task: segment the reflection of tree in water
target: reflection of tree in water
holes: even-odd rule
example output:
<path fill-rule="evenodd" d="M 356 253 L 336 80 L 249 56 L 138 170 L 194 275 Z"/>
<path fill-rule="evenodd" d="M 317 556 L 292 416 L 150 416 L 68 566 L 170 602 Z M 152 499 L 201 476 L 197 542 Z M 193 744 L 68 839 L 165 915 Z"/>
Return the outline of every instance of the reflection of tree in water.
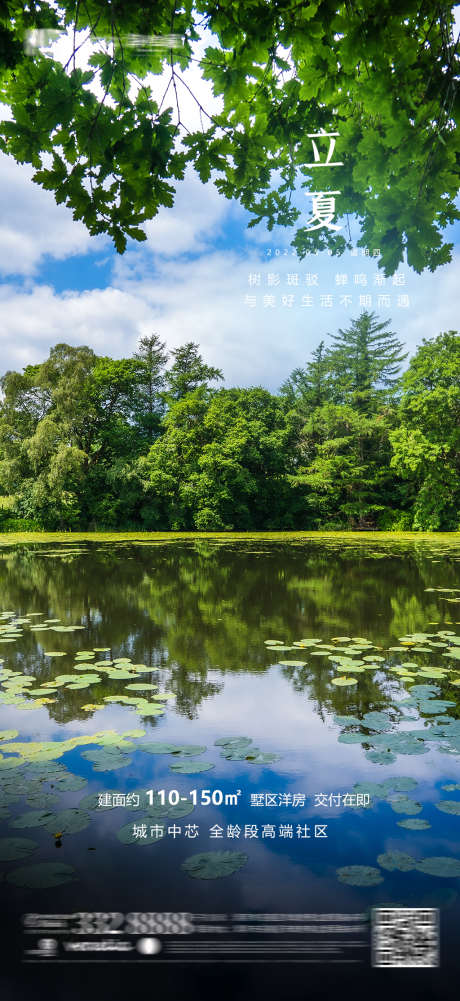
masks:
<path fill-rule="evenodd" d="M 70 653 L 95 647 L 111 647 L 111 657 L 126 656 L 153 669 L 142 678 L 176 693 L 176 712 L 194 719 L 203 701 L 218 693 L 224 685 L 218 676 L 238 672 L 264 673 L 275 662 L 263 642 L 272 637 L 288 643 L 311 635 L 327 640 L 336 635 L 364 636 L 378 645 L 387 646 L 403 633 L 426 629 L 430 618 L 442 618 L 437 597 L 424 591 L 427 586 L 455 586 L 456 564 L 445 561 L 433 565 L 437 547 L 393 542 L 386 546 L 331 537 L 313 542 L 282 543 L 250 538 L 246 541 L 181 540 L 165 545 L 93 544 L 78 547 L 75 556 L 43 556 L 56 547 L 26 546 L 4 550 L 0 559 L 0 580 L 4 607 L 22 614 L 38 611 L 65 624 L 83 624 L 86 630 L 73 633 L 24 631 L 19 654 L 12 648 L 3 647 L 4 666 L 35 675 L 37 686 L 71 670 L 67 657 L 49 662 L 40 649 L 64 649 Z M 331 690 L 330 679 L 336 673 L 327 658 L 313 658 L 305 651 L 285 654 L 282 659 L 306 659 L 307 668 L 280 668 L 296 690 L 308 693 L 322 716 L 326 709 L 340 713 L 359 712 L 391 703 L 371 674 L 361 674 L 355 690 Z M 57 723 L 89 716 L 80 706 L 121 692 L 120 683 L 103 677 L 100 683 L 82 691 L 59 690 L 48 710 Z"/>
<path fill-rule="evenodd" d="M 316 712 L 325 723 L 327 714 L 334 713 L 341 715 L 351 714 L 359 716 L 372 709 L 382 709 L 387 708 L 393 704 L 377 682 L 373 680 L 371 672 L 359 675 L 359 684 L 353 690 L 336 688 L 330 685 L 331 676 L 336 676 L 338 672 L 331 669 L 330 662 L 326 661 L 327 667 L 282 668 L 283 675 L 288 678 L 295 691 L 306 693 Z"/>

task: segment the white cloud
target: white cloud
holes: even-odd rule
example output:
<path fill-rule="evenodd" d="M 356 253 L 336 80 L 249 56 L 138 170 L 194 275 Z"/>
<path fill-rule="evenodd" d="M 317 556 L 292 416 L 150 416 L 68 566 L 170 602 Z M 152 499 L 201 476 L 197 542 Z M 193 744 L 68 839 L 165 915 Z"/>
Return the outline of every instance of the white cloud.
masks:
<path fill-rule="evenodd" d="M 192 259 L 158 259 L 143 251 L 128 256 L 117 263 L 117 280 L 106 288 L 57 294 L 50 286 L 32 285 L 26 290 L 6 284 L 0 291 L 0 302 L 4 319 L 1 340 L 2 369 L 15 368 L 44 359 L 50 346 L 60 341 L 90 345 L 98 353 L 118 357 L 131 355 L 140 336 L 156 331 L 171 350 L 189 340 L 198 342 L 206 362 L 223 368 L 227 385 L 264 385 L 275 391 L 295 366 L 303 364 L 323 336 L 349 325 L 350 319 L 359 315 L 359 290 L 353 284 L 353 272 L 367 273 L 373 300 L 376 292 L 371 283 L 377 265 L 368 259 L 342 258 L 340 262 L 323 254 L 301 264 L 294 259 L 281 257 L 269 263 L 253 253 L 245 258 L 232 251 L 213 251 Z M 407 309 L 392 308 L 381 312 L 382 319 L 392 318 L 391 326 L 412 353 L 421 340 L 457 326 L 458 259 L 433 274 L 418 276 L 406 273 L 407 286 L 401 290 L 387 278 L 387 290 L 394 304 L 400 291 L 409 293 L 412 305 Z M 315 294 L 315 308 L 296 306 L 290 309 L 281 305 L 282 296 L 292 291 L 298 302 L 306 290 L 305 284 L 293 289 L 287 286 L 287 273 L 297 273 L 303 283 L 306 272 L 318 273 L 318 288 L 308 289 Z M 348 273 L 354 309 L 319 308 L 319 292 L 332 292 L 337 301 L 335 271 Z M 266 288 L 267 272 L 276 270 L 280 277 L 279 288 Z M 263 296 L 274 291 L 277 297 L 277 308 L 263 308 Z M 248 273 L 261 273 L 261 285 L 251 289 L 248 285 Z M 257 306 L 253 309 L 244 303 L 246 294 L 256 294 Z"/>
<path fill-rule="evenodd" d="M 172 257 L 189 252 L 196 254 L 206 249 L 221 233 L 225 216 L 230 210 L 230 203 L 217 190 L 212 182 L 202 183 L 195 171 L 189 169 L 183 181 L 178 182 L 173 209 L 163 207 L 155 218 L 145 225 L 148 238 L 146 246 L 156 254 L 166 257 Z"/>
<path fill-rule="evenodd" d="M 104 245 L 105 239 L 91 237 L 82 223 L 74 221 L 71 211 L 63 205 L 57 205 L 52 192 L 46 191 L 31 180 L 34 170 L 30 166 L 17 164 L 12 157 L 0 153 L 0 275 L 33 275 L 45 255 L 60 259 L 98 249 Z"/>
<path fill-rule="evenodd" d="M 1 346 L 2 371 L 12 368 L 16 369 L 44 360 L 51 346 L 60 342 L 76 345 L 87 344 L 99 354 L 108 354 L 114 357 L 120 357 L 133 348 L 139 334 L 150 331 L 149 318 L 152 314 L 151 306 L 140 297 L 111 287 L 83 292 L 68 292 L 58 295 L 50 286 L 34 285 L 27 290 L 5 285 L 0 290 L 0 305 L 4 319 L 0 342 Z"/>

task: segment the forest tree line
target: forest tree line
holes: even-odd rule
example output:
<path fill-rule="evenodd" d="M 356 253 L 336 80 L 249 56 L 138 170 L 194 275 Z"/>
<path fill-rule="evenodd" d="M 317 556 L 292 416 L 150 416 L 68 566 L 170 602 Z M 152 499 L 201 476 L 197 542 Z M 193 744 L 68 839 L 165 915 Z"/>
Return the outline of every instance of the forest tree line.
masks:
<path fill-rule="evenodd" d="M 0 379 L 0 530 L 122 529 L 203 531 L 380 529 L 385 530 L 460 530 L 460 336 L 453 330 L 422 342 L 409 362 L 399 337 L 367 310 L 326 345 L 321 341 L 305 366 L 296 368 L 275 394 L 262 387 L 222 388 L 223 372 L 205 363 L 197 343 L 189 342 L 168 353 L 158 334 L 142 337 L 132 358 L 99 357 L 88 346 L 55 345 L 43 363 L 26 366 L 22 372 L 9 371 Z"/>

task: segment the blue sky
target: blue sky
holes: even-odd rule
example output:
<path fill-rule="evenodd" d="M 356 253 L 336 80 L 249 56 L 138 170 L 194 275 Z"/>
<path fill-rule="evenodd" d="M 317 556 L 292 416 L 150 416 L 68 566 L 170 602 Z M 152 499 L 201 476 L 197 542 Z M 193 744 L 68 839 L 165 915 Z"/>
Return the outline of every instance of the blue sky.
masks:
<path fill-rule="evenodd" d="M 458 327 L 458 298 L 460 226 L 445 232 L 455 243 L 454 261 L 432 273 L 417 275 L 406 266 L 400 266 L 396 277 L 383 280 L 375 258 L 363 256 L 362 249 L 333 258 L 326 251 L 298 260 L 289 245 L 294 232 L 277 226 L 270 234 L 263 225 L 247 230 L 249 215 L 240 206 L 219 195 L 212 182 L 204 186 L 191 170 L 179 184 L 173 209 L 163 209 L 146 227 L 148 238 L 145 244 L 130 243 L 121 257 L 105 237 L 90 237 L 81 223 L 73 221 L 71 212 L 31 181 L 32 170 L 0 154 L 0 232 L 1 372 L 43 360 L 53 343 L 88 344 L 98 353 L 119 357 L 132 355 L 139 337 L 156 331 L 171 350 L 188 340 L 198 341 L 206 361 L 223 369 L 227 385 L 263 385 L 275 391 L 293 368 L 305 362 L 321 339 L 347 325 L 366 306 L 390 324 L 412 354 L 422 339 Z M 195 68 L 183 75 L 208 107 L 217 106 Z M 195 109 L 184 90 L 185 111 L 193 128 Z M 311 203 L 300 193 L 306 209 L 302 222 L 309 218 Z"/>

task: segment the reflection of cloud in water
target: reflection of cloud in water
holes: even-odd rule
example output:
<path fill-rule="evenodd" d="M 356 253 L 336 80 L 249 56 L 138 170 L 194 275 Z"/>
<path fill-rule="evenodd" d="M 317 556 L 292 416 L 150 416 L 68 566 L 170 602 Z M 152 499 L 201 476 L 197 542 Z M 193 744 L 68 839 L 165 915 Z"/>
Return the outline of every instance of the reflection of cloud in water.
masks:
<path fill-rule="evenodd" d="M 369 765 L 359 744 L 338 745 L 337 739 L 341 731 L 332 721 L 332 714 L 323 722 L 308 697 L 308 691 L 297 693 L 277 667 L 258 675 L 209 673 L 207 677 L 224 683 L 224 690 L 201 703 L 199 719 L 190 720 L 175 713 L 173 701 L 169 703 L 164 714 L 152 728 L 148 719 L 142 721 L 136 713 L 115 704 L 82 720 L 68 721 L 63 728 L 52 721 L 44 708 L 22 713 L 17 707 L 4 707 L 4 725 L 18 728 L 21 738 L 28 737 L 43 740 L 90 734 L 106 729 L 124 730 L 139 726 L 146 730 L 146 737 L 176 742 L 201 741 L 207 745 L 206 759 L 217 760 L 216 772 L 231 777 L 244 771 L 246 787 L 258 786 L 262 766 L 241 762 L 228 762 L 220 757 L 213 741 L 224 735 L 248 735 L 261 750 L 278 751 L 283 757 L 263 772 L 274 777 L 271 784 L 276 785 L 277 776 L 290 780 L 290 786 L 310 794 L 323 791 L 350 791 L 354 783 L 367 778 L 377 782 L 395 774 L 408 773 L 423 785 L 423 801 L 436 802 L 440 797 L 432 785 L 443 776 L 453 774 L 454 762 L 446 762 L 444 755 L 440 769 L 439 756 L 432 749 L 424 756 L 398 755 L 397 761 L 389 765 Z"/>

